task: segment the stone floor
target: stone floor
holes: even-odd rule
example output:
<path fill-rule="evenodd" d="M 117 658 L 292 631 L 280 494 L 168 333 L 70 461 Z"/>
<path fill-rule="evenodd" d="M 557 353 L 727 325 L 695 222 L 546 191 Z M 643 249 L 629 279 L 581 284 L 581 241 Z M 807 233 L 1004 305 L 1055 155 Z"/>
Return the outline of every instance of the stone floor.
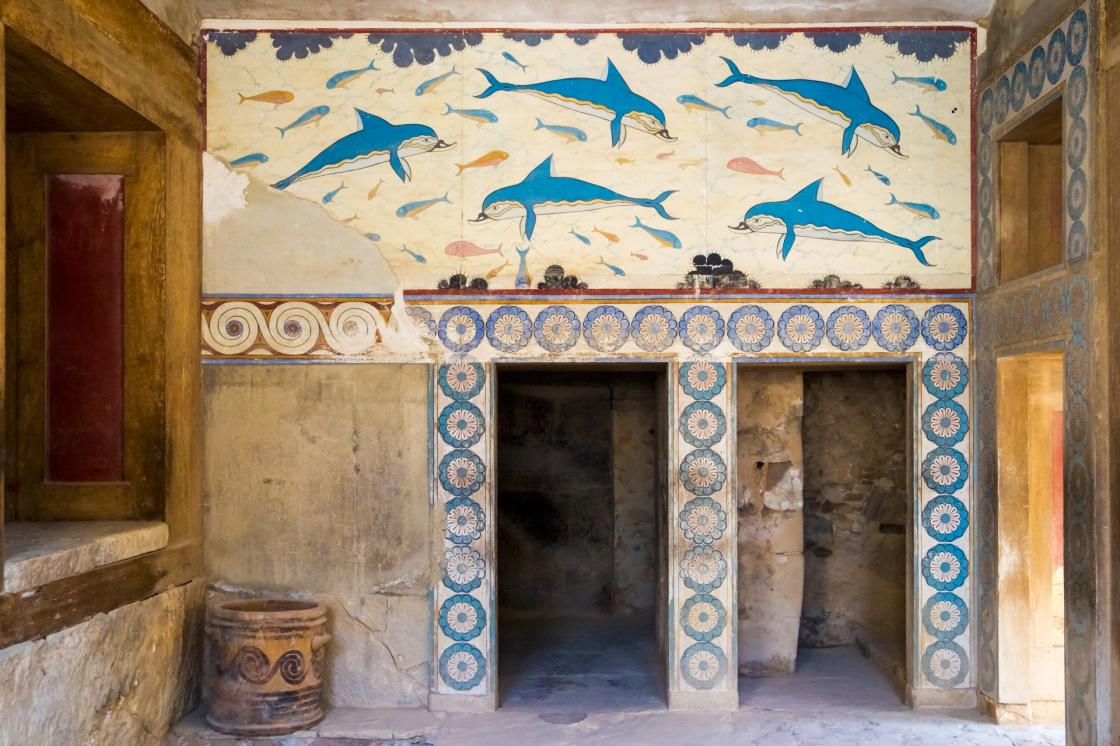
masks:
<path fill-rule="evenodd" d="M 602 617 L 569 619 L 511 618 L 503 616 L 500 626 L 499 673 L 499 707 L 509 710 L 599 712 L 626 712 L 662 709 L 665 705 L 662 665 L 656 642 L 653 617 Z"/>
<path fill-rule="evenodd" d="M 200 712 L 176 726 L 168 743 L 172 746 L 366 746 L 377 744 L 432 744 L 436 746 L 562 746 L 582 744 L 696 746 L 991 746 L 1063 746 L 1064 736 L 1062 727 L 995 726 L 973 711 L 914 711 L 902 705 L 887 679 L 852 647 L 801 651 L 798 672 L 788 678 L 740 679 L 740 709 L 734 712 L 667 712 L 660 702 L 642 711 L 635 692 L 613 699 L 608 710 L 602 699 L 610 675 L 572 672 L 564 657 L 555 662 L 556 676 L 572 685 L 589 684 L 582 692 L 540 683 L 548 677 L 530 656 L 523 665 L 525 688 L 505 688 L 508 706 L 488 714 L 438 716 L 415 710 L 379 711 L 344 710 L 331 712 L 317 729 L 276 739 L 241 740 L 207 731 Z M 619 710 L 616 705 L 635 709 Z"/>

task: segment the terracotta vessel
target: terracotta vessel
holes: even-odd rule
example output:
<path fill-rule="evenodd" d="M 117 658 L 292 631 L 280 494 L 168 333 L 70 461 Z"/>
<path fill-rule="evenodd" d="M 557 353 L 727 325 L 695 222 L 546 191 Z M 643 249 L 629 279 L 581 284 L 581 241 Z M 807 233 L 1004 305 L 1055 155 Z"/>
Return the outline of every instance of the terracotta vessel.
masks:
<path fill-rule="evenodd" d="M 325 605 L 316 602 L 274 599 L 225 601 L 209 607 L 206 631 L 212 645 L 211 665 L 209 669 L 210 707 L 206 720 L 214 730 L 237 735 L 279 735 L 310 727 L 322 720 L 321 694 L 326 645 L 332 637 L 326 632 L 327 620 Z"/>

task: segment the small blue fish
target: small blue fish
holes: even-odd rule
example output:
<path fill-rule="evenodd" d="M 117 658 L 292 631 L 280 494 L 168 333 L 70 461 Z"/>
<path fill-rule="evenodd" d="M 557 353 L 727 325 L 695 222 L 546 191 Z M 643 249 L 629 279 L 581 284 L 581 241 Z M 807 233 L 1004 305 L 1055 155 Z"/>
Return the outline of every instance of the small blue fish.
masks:
<path fill-rule="evenodd" d="M 630 227 L 642 229 L 664 246 L 676 249 L 682 249 L 682 244 L 678 237 L 672 233 L 664 230 L 653 228 L 642 223 L 640 219 L 636 216 L 636 223 Z"/>
<path fill-rule="evenodd" d="M 508 52 L 502 52 L 502 56 L 503 58 L 519 67 L 524 73 L 528 66 L 521 63 L 512 55 Z"/>
<path fill-rule="evenodd" d="M 277 127 L 281 134 L 281 138 L 283 138 L 287 130 L 299 127 L 319 121 L 330 112 L 330 106 L 322 105 L 310 109 L 290 124 L 285 127 Z"/>
<path fill-rule="evenodd" d="M 518 289 L 528 289 L 530 285 L 527 273 L 526 257 L 532 247 L 528 247 L 523 250 L 515 247 L 515 251 L 520 256 L 519 265 L 515 280 L 515 287 Z"/>
<path fill-rule="evenodd" d="M 905 77 L 899 76 L 892 71 L 894 78 L 891 85 L 901 82 L 905 82 L 929 90 L 943 91 L 947 89 L 947 85 L 945 81 L 935 77 Z"/>
<path fill-rule="evenodd" d="M 268 156 L 259 152 L 243 156 L 234 160 L 229 163 L 230 167 L 235 168 L 252 167 L 261 164 L 267 163 L 269 160 Z"/>
<path fill-rule="evenodd" d="M 590 245 L 591 243 L 590 239 L 574 231 L 574 228 L 570 229 L 570 233 L 586 245 Z"/>
<path fill-rule="evenodd" d="M 602 256 L 600 258 L 600 264 L 602 264 L 608 268 L 616 275 L 621 276 L 625 276 L 625 271 L 618 267 L 605 262 Z"/>
<path fill-rule="evenodd" d="M 943 124 L 923 114 L 920 110 L 920 106 L 916 106 L 916 111 L 909 115 L 918 117 L 929 126 L 937 138 L 943 140 L 951 145 L 957 144 L 957 138 L 950 128 Z"/>
<path fill-rule="evenodd" d="M 344 181 L 340 186 L 324 195 L 322 199 L 322 202 L 324 205 L 330 203 L 336 196 L 345 186 Z"/>
<path fill-rule="evenodd" d="M 746 126 L 762 133 L 769 131 L 778 131 L 785 130 L 792 131 L 801 136 L 800 129 L 801 123 L 791 125 L 767 118 L 757 117 L 751 119 L 746 122 Z"/>
<path fill-rule="evenodd" d="M 891 195 L 891 200 L 887 205 L 899 205 L 912 212 L 920 217 L 936 220 L 940 218 L 939 212 L 933 207 L 927 204 L 902 201 L 898 200 L 893 193 Z"/>
<path fill-rule="evenodd" d="M 454 114 L 458 114 L 468 119 L 480 123 L 497 123 L 498 117 L 489 110 L 481 109 L 455 109 L 449 104 L 445 104 L 446 108 L 444 115 Z"/>
<path fill-rule="evenodd" d="M 730 119 L 728 112 L 729 106 L 721 108 L 714 105 L 694 95 L 688 94 L 677 97 L 676 101 L 690 111 L 692 110 L 705 111 L 717 111 L 723 114 L 726 118 Z"/>
<path fill-rule="evenodd" d="M 869 172 L 882 183 L 887 186 L 891 185 L 890 179 L 886 176 L 880 173 L 875 171 L 869 166 L 865 170 Z"/>
<path fill-rule="evenodd" d="M 415 89 L 415 96 L 421 96 L 432 91 L 447 80 L 450 76 L 458 74 L 454 65 L 452 70 L 422 83 Z"/>
<path fill-rule="evenodd" d="M 410 250 L 406 247 L 402 247 L 402 251 L 408 254 L 417 262 L 422 264 L 426 264 L 426 258 L 419 254 Z"/>
<path fill-rule="evenodd" d="M 445 202 L 450 204 L 447 192 L 442 197 L 412 202 L 401 206 L 396 212 L 397 217 L 402 218 L 409 217 L 416 218 L 419 214 L 438 203 Z"/>
<path fill-rule="evenodd" d="M 332 90 L 338 88 L 344 87 L 349 83 L 356 79 L 366 72 L 377 70 L 375 66 L 375 61 L 371 61 L 368 67 L 340 72 L 330 78 L 326 84 L 326 88 Z"/>
<path fill-rule="evenodd" d="M 376 233 L 365 233 L 366 237 L 370 240 L 376 242 L 381 240 L 381 236 Z"/>
<path fill-rule="evenodd" d="M 544 129 L 566 139 L 569 143 L 577 140 L 581 142 L 586 142 L 588 136 L 579 128 L 557 125 L 544 124 L 540 118 L 536 118 L 537 125 L 533 131 Z"/>

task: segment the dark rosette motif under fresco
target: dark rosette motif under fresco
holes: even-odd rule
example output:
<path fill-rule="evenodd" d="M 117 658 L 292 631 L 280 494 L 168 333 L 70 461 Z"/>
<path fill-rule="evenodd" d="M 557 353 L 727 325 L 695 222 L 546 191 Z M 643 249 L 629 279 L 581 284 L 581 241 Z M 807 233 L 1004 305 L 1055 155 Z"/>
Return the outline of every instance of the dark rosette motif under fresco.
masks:
<path fill-rule="evenodd" d="M 897 48 L 902 56 L 912 56 L 920 62 L 930 62 L 936 59 L 949 59 L 955 54 L 959 45 L 967 43 L 971 32 L 962 31 L 911 29 L 894 31 L 884 31 L 882 35 L 884 42 Z"/>
<path fill-rule="evenodd" d="M 256 40 L 258 34 L 254 32 L 211 32 L 206 34 L 206 41 L 213 44 L 227 57 L 233 56 Z"/>
<path fill-rule="evenodd" d="M 857 32 L 828 32 L 807 32 L 803 34 L 819 48 L 826 49 L 837 54 L 844 52 L 850 48 L 859 46 L 862 41 L 862 34 Z"/>
<path fill-rule="evenodd" d="M 765 31 L 743 33 L 725 32 L 725 36 L 731 39 L 737 47 L 748 47 L 754 51 L 771 50 L 777 49 L 789 37 L 788 33 Z"/>

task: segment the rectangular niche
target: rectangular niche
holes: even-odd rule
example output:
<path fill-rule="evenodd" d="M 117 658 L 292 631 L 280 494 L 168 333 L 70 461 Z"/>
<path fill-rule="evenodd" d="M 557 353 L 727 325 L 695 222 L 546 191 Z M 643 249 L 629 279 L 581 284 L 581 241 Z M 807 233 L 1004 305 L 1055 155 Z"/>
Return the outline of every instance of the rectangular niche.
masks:
<path fill-rule="evenodd" d="M 1060 264 L 1063 259 L 1064 213 L 1062 125 L 1063 97 L 1058 97 L 1034 114 L 1004 137 L 999 144 L 999 218 L 1000 282 L 1009 282 Z"/>

